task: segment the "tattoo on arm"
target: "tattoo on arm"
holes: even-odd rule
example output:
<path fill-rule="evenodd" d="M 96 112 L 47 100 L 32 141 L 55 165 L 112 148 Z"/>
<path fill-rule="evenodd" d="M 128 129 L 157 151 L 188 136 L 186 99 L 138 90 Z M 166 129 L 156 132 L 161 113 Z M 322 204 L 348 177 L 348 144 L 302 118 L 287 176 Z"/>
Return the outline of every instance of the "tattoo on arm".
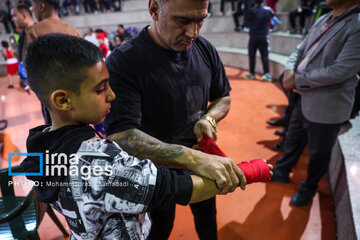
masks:
<path fill-rule="evenodd" d="M 182 146 L 173 144 L 164 143 L 148 135 L 137 129 L 130 129 L 123 132 L 117 134 L 114 140 L 118 143 L 123 150 L 136 157 L 140 159 L 148 158 L 152 160 L 157 160 L 161 162 L 163 160 L 168 160 L 176 158 L 184 154 L 184 150 Z"/>

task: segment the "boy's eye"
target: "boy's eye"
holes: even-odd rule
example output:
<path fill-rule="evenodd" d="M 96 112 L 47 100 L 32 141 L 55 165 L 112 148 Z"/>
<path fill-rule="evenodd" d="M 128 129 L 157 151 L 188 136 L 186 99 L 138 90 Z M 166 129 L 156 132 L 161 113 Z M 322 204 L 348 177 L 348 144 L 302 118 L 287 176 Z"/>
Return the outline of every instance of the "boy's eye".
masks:
<path fill-rule="evenodd" d="M 96 91 L 98 94 L 99 94 L 105 91 L 107 89 L 103 88 Z"/>
<path fill-rule="evenodd" d="M 108 88 L 106 84 L 105 85 L 105 86 L 100 89 L 99 88 L 96 92 L 99 94 L 101 94 L 101 93 L 106 91 Z"/>

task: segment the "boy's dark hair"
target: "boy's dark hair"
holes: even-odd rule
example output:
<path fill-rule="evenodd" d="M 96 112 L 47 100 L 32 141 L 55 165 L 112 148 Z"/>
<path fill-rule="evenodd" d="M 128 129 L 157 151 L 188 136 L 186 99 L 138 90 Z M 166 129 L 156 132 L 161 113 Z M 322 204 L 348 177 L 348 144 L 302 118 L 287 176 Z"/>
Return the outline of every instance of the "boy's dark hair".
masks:
<path fill-rule="evenodd" d="M 9 43 L 8 42 L 4 40 L 5 41 L 1 41 L 1 44 L 3 48 L 8 48 L 9 47 Z"/>
<path fill-rule="evenodd" d="M 260 4 L 264 3 L 263 2 L 263 0 L 255 0 L 255 3 Z"/>
<path fill-rule="evenodd" d="M 28 80 L 30 86 L 41 102 L 50 108 L 50 94 L 57 89 L 61 89 L 71 91 L 78 95 L 80 94 L 80 86 L 88 76 L 87 73 L 90 68 L 103 59 L 103 57 L 98 47 L 90 42 L 83 39 L 65 34 L 55 33 L 51 33 L 40 37 L 28 46 L 26 52 L 25 63 Z"/>

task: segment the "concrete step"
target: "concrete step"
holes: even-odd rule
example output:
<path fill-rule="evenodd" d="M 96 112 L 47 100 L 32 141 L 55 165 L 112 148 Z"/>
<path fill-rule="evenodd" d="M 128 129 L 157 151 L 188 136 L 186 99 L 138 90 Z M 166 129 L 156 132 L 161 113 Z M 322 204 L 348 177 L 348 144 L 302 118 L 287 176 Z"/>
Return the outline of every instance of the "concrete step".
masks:
<path fill-rule="evenodd" d="M 238 68 L 246 70 L 249 70 L 249 62 L 248 53 L 247 49 L 242 48 L 220 47 L 216 47 L 220 57 L 224 65 L 227 66 Z M 269 65 L 270 73 L 273 77 L 273 78 L 277 79 L 284 70 L 284 66 L 288 58 L 289 57 L 274 53 L 269 53 Z M 255 72 L 263 75 L 263 70 L 260 56 L 261 55 L 257 54 Z"/>

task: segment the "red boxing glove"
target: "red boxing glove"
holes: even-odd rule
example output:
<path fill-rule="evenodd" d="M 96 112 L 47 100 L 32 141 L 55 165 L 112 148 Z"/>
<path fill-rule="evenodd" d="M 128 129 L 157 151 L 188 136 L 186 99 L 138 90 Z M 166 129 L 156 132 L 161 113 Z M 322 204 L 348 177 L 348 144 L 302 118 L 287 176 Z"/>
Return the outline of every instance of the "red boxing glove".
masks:
<path fill-rule="evenodd" d="M 270 181 L 271 177 L 269 165 L 263 160 L 261 159 L 254 159 L 249 162 L 245 161 L 238 164 L 237 165 L 243 172 L 246 178 L 247 182 L 247 184 L 250 184 L 256 182 L 265 182 Z M 202 139 L 198 144 L 201 149 L 206 153 L 220 156 L 227 157 L 226 155 L 218 146 L 208 135 L 204 134 Z"/>

